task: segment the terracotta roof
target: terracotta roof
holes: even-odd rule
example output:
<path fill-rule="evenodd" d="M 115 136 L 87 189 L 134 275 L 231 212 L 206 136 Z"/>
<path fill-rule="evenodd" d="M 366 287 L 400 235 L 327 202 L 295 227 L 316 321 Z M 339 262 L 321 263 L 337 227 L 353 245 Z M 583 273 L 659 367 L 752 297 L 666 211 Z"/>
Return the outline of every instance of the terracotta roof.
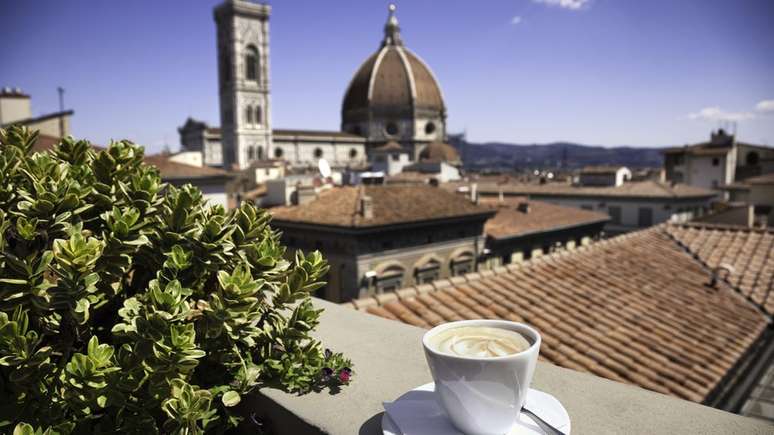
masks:
<path fill-rule="evenodd" d="M 505 193 L 527 195 L 587 196 L 592 197 L 623 197 L 646 198 L 700 198 L 716 196 L 716 192 L 683 184 L 672 184 L 649 180 L 635 182 L 627 182 L 620 186 L 601 187 L 589 186 L 577 186 L 561 183 L 533 184 L 492 184 L 480 183 L 478 188 L 481 193 L 497 193 L 501 190 Z"/>
<path fill-rule="evenodd" d="M 408 151 L 404 148 L 397 142 L 393 141 L 389 141 L 383 145 L 371 149 L 372 152 L 383 152 L 398 151 L 402 151 L 406 152 Z"/>
<path fill-rule="evenodd" d="M 158 168 L 163 181 L 209 178 L 222 177 L 231 177 L 229 173 L 223 170 L 206 166 L 194 166 L 171 161 L 168 156 L 157 154 L 158 155 L 145 156 L 144 160 L 146 164 L 152 165 Z"/>
<path fill-rule="evenodd" d="M 273 129 L 272 132 L 274 136 L 301 136 L 324 137 L 338 137 L 354 139 L 362 139 L 364 137 L 346 132 L 336 131 L 308 130 L 286 129 Z"/>
<path fill-rule="evenodd" d="M 706 397 L 769 325 L 767 317 L 731 287 L 721 282 L 717 288 L 709 288 L 710 272 L 670 237 L 665 224 L 648 229 L 596 243 L 578 250 L 547 255 L 523 264 L 504 267 L 354 301 L 349 306 L 376 315 L 426 328 L 449 321 L 479 318 L 500 318 L 533 324 L 543 335 L 540 358 L 558 365 L 698 402 Z"/>
<path fill-rule="evenodd" d="M 39 134 L 36 141 L 33 145 L 32 150 L 34 152 L 42 152 L 50 150 L 56 145 L 59 144 L 62 139 L 58 137 L 43 134 Z M 91 147 L 96 151 L 102 150 L 105 148 L 103 147 L 92 144 L 91 143 Z"/>
<path fill-rule="evenodd" d="M 487 236 L 496 239 L 505 239 L 535 233 L 608 221 L 610 217 L 606 214 L 573 207 L 562 206 L 539 201 L 530 201 L 525 198 L 506 197 L 501 205 L 497 198 L 481 198 L 481 205 L 492 205 L 497 207 L 497 214 L 485 223 L 485 232 Z M 519 210 L 519 204 L 528 204 L 528 212 Z"/>
<path fill-rule="evenodd" d="M 391 15 L 385 28 L 385 37 L 379 50 L 367 58 L 359 68 L 350 82 L 343 101 L 342 110 L 345 120 L 350 112 L 387 108 L 393 111 L 411 111 L 418 109 L 443 113 L 445 109 L 440 87 L 428 66 L 410 50 L 404 46 L 400 36 L 396 18 Z"/>
<path fill-rule="evenodd" d="M 669 225 L 665 230 L 710 268 L 714 268 L 724 265 L 729 265 L 733 268 L 727 281 L 753 302 L 770 314 L 774 314 L 774 229 L 751 229 L 737 226 L 704 224 Z"/>
<path fill-rule="evenodd" d="M 370 227 L 454 218 L 479 216 L 483 218 L 492 216 L 495 212 L 490 208 L 473 204 L 465 198 L 444 190 L 425 185 L 376 185 L 355 187 L 347 186 L 334 188 L 322 191 L 317 198 L 303 205 L 278 207 L 271 210 L 274 222 L 292 222 L 353 228 L 358 227 Z M 359 212 L 360 198 L 366 194 L 372 199 L 373 217 L 367 219 Z"/>
<path fill-rule="evenodd" d="M 439 142 L 434 142 L 429 144 L 420 152 L 419 156 L 420 160 L 444 161 L 447 162 L 456 162 L 460 161 L 460 156 L 456 149 L 451 145 Z"/>
<path fill-rule="evenodd" d="M 771 174 L 767 174 L 754 177 L 748 178 L 743 181 L 744 184 L 759 185 L 774 185 L 774 173 L 769 173 Z"/>

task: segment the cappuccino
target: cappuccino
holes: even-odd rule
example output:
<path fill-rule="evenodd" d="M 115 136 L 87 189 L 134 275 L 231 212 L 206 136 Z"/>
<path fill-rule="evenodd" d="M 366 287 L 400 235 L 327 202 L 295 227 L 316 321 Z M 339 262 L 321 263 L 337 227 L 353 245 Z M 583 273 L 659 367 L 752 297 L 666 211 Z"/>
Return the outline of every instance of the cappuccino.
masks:
<path fill-rule="evenodd" d="M 530 342 L 519 333 L 508 329 L 482 326 L 464 326 L 445 330 L 429 338 L 428 344 L 437 351 L 452 355 L 472 357 L 498 357 L 510 355 L 526 351 L 530 346 Z"/>

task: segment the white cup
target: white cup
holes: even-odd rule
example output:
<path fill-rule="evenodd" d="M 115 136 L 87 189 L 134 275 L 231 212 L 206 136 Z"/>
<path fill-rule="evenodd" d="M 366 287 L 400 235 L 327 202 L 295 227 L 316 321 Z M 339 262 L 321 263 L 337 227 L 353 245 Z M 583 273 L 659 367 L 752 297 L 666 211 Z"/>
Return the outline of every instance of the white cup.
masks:
<path fill-rule="evenodd" d="M 425 353 L 435 384 L 436 398 L 456 428 L 467 434 L 482 435 L 505 434 L 509 432 L 517 420 L 527 394 L 532 379 L 538 356 L 541 339 L 540 334 L 533 328 L 525 324 L 502 320 L 466 320 L 447 323 L 435 327 L 425 333 L 422 340 Z M 530 347 L 525 351 L 515 354 L 497 357 L 482 357 L 460 356 L 443 353 L 432 348 L 429 343 L 431 338 L 442 331 L 460 327 L 491 327 L 511 330 L 519 333 L 530 342 Z"/>

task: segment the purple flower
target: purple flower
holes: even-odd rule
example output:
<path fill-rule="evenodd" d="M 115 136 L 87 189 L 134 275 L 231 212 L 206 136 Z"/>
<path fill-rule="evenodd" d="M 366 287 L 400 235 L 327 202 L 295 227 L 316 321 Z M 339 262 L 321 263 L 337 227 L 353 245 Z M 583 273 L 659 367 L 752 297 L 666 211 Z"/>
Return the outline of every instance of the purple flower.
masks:
<path fill-rule="evenodd" d="M 328 382 L 332 376 L 333 376 L 334 372 L 331 368 L 327 367 L 325 367 L 321 370 L 322 376 L 323 383 L 324 382 Z"/>
<path fill-rule="evenodd" d="M 344 384 L 348 383 L 351 377 L 351 369 L 345 367 L 345 368 L 341 369 L 339 373 L 339 380 Z"/>
<path fill-rule="evenodd" d="M 324 352 L 324 358 L 327 360 L 331 358 L 332 354 L 331 350 L 326 348 Z"/>

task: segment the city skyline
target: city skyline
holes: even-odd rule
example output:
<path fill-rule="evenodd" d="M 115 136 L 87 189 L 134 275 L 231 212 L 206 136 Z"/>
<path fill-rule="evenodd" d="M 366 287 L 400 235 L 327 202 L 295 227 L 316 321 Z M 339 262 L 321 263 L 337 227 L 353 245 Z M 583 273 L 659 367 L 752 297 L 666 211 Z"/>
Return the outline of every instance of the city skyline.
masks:
<path fill-rule="evenodd" d="M 564 140 L 597 145 L 669 146 L 702 141 L 723 122 L 736 121 L 741 140 L 772 145 L 774 141 L 774 61 L 767 53 L 774 51 L 774 32 L 766 26 L 774 16 L 774 5 L 766 1 L 642 2 L 619 3 L 602 0 L 526 0 L 491 3 L 475 9 L 465 2 L 446 2 L 440 10 L 431 1 L 398 2 L 398 16 L 406 45 L 426 61 L 438 78 L 448 107 L 449 132 L 467 131 L 470 140 L 522 143 L 545 143 Z M 74 109 L 73 134 L 103 144 L 110 138 L 127 138 L 159 151 L 165 143 L 178 149 L 177 129 L 189 116 L 219 125 L 213 0 L 190 6 L 181 2 L 150 3 L 46 2 L 5 4 L 0 24 L 18 38 L 6 38 L 0 44 L 7 57 L 0 72 L 0 86 L 19 87 L 31 95 L 34 116 L 58 109 L 56 86 L 64 86 L 66 107 Z M 272 2 L 271 33 L 271 80 L 274 127 L 338 130 L 343 92 L 362 61 L 378 47 L 386 14 L 386 2 L 292 2 Z"/>

